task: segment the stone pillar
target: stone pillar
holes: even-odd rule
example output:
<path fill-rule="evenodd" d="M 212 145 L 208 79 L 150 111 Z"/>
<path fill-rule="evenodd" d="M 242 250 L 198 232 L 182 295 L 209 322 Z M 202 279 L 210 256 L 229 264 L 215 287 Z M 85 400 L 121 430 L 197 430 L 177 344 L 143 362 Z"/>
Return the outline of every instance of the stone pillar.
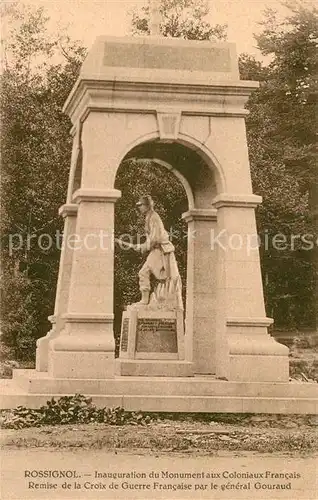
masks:
<path fill-rule="evenodd" d="M 73 201 L 78 204 L 78 212 L 76 228 L 76 238 L 73 242 L 74 248 L 69 297 L 67 311 L 63 316 L 65 323 L 64 331 L 50 343 L 51 349 L 49 355 L 49 375 L 55 378 L 107 378 L 114 375 L 114 356 L 115 346 L 113 332 L 113 240 L 114 218 L 114 203 L 120 196 L 120 191 L 113 189 L 89 189 L 81 188 L 74 193 Z"/>
<path fill-rule="evenodd" d="M 192 209 L 182 215 L 188 224 L 188 250 L 187 273 L 187 295 L 185 329 L 185 360 L 194 362 L 194 373 L 215 373 L 215 326 L 216 304 L 216 253 L 211 250 L 210 235 L 216 228 L 217 211 L 213 209 Z"/>
<path fill-rule="evenodd" d="M 46 336 L 37 340 L 36 359 L 36 370 L 45 372 L 48 371 L 48 356 L 49 342 L 58 336 L 63 329 L 65 321 L 62 316 L 67 310 L 70 282 L 72 262 L 72 250 L 67 243 L 71 235 L 75 233 L 76 227 L 76 218 L 78 206 L 75 204 L 65 204 L 59 209 L 59 213 L 64 219 L 64 224 L 63 241 L 60 258 L 59 271 L 55 303 L 54 314 L 48 318 L 52 325 L 52 329 L 48 332 Z"/>
<path fill-rule="evenodd" d="M 236 381 L 288 381 L 288 348 L 276 342 L 267 332 L 267 327 L 272 323 L 272 319 L 266 317 L 264 301 L 255 215 L 255 208 L 261 201 L 261 197 L 253 195 L 229 195 L 224 193 L 217 196 L 214 201 L 214 205 L 218 210 L 218 236 L 210 242 L 215 249 L 218 259 L 217 288 L 218 300 L 216 320 L 217 336 L 217 348 L 216 371 L 217 375 Z"/>

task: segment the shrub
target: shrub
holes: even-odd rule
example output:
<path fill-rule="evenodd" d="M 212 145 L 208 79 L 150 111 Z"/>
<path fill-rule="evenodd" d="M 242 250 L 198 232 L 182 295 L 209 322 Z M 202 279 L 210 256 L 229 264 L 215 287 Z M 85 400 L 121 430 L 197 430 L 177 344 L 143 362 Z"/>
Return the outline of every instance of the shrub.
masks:
<path fill-rule="evenodd" d="M 5 360 L 7 361 L 3 361 L 0 366 L 0 378 L 5 378 L 9 379 L 12 378 L 12 373 L 13 369 L 15 369 L 19 367 L 19 363 L 13 360 Z"/>
<path fill-rule="evenodd" d="M 2 423 L 2 427 L 7 428 L 19 429 L 29 427 L 37 427 L 45 425 L 83 424 L 92 423 L 103 423 L 116 426 L 128 424 L 133 425 L 148 425 L 151 421 L 151 417 L 140 412 L 129 412 L 120 407 L 110 408 L 97 408 L 92 402 L 92 398 L 87 397 L 76 393 L 74 396 L 63 396 L 56 400 L 53 398 L 47 402 L 47 404 L 38 409 L 31 409 L 20 406 L 7 413 Z"/>

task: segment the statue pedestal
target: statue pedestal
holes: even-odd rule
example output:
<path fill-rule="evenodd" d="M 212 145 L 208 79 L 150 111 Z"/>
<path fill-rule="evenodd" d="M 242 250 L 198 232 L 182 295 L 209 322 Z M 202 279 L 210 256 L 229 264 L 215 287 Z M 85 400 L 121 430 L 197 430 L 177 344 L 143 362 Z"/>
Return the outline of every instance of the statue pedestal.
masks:
<path fill-rule="evenodd" d="M 123 314 L 122 321 L 119 357 L 116 361 L 116 375 L 147 376 L 193 376 L 192 363 L 185 360 L 184 347 L 184 322 L 182 309 L 176 309 L 154 308 L 150 306 L 134 305 L 129 307 Z"/>

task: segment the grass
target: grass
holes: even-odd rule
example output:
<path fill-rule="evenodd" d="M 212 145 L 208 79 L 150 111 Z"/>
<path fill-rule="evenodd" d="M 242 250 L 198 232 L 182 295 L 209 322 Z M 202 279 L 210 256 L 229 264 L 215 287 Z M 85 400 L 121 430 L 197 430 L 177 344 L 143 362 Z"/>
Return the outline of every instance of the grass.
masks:
<path fill-rule="evenodd" d="M 185 420 L 176 420 L 162 419 L 145 426 L 126 425 L 118 427 L 104 424 L 91 424 L 52 426 L 16 430 L 6 429 L 2 430 L 1 443 L 3 448 L 42 448 L 65 449 L 104 449 L 110 451 L 117 451 L 170 452 L 178 452 L 198 454 L 214 454 L 220 450 L 237 451 L 252 451 L 261 453 L 280 452 L 295 454 L 311 454 L 318 451 L 318 437 L 317 430 L 318 420 L 314 417 L 258 415 L 243 419 L 238 424 L 238 415 L 236 423 L 229 423 L 224 418 L 217 421 L 205 422 L 189 418 Z"/>

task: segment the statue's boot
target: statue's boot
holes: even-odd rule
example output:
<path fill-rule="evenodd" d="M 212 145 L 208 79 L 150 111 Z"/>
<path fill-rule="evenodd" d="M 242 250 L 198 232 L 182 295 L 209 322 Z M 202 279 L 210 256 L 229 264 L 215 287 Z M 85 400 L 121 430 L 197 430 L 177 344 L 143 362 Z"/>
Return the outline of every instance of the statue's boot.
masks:
<path fill-rule="evenodd" d="M 138 302 L 133 305 L 147 305 L 149 304 L 150 292 L 149 290 L 145 290 L 141 291 L 141 300 Z"/>

